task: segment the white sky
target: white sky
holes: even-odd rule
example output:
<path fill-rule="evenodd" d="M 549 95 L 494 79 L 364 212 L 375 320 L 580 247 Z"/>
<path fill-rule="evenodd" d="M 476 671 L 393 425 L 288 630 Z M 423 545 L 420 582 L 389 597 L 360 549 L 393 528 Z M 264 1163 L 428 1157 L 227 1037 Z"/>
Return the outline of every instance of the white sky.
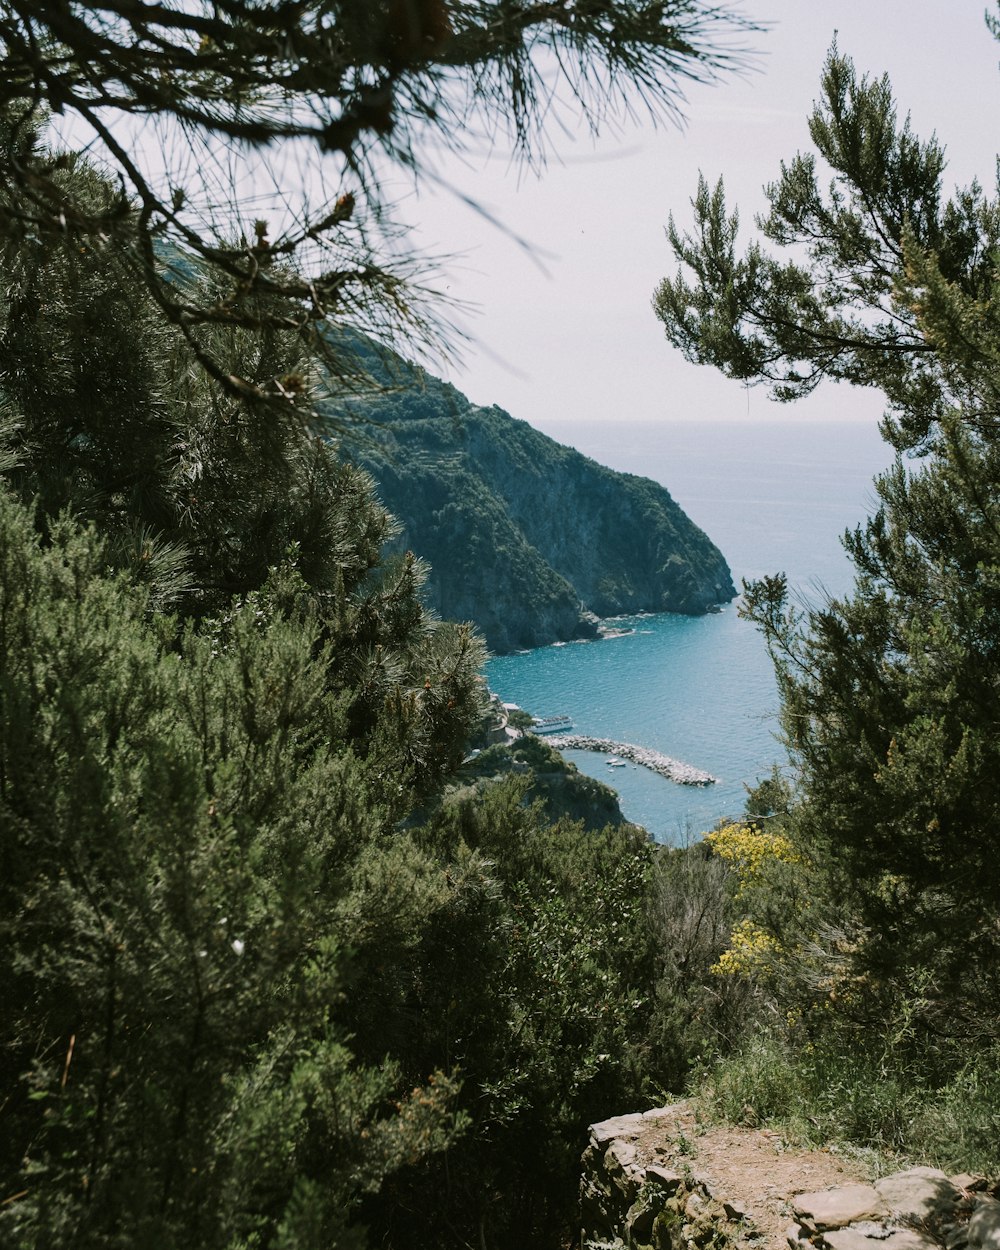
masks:
<path fill-rule="evenodd" d="M 711 179 L 724 175 L 730 207 L 739 205 L 744 231 L 764 204 L 761 187 L 777 175 L 779 161 L 810 145 L 805 120 L 818 91 L 820 70 L 836 29 L 841 51 L 852 57 L 859 72 L 890 75 L 901 116 L 909 112 L 917 135 L 936 133 L 949 154 L 946 187 L 978 177 L 991 192 L 1000 137 L 1000 47 L 984 25 L 984 0 L 746 0 L 744 12 L 772 28 L 751 40 L 762 54 L 757 73 L 688 89 L 686 129 L 646 124 L 600 140 L 564 141 L 540 179 L 512 172 L 502 153 L 481 165 L 452 163 L 441 173 L 533 245 L 544 270 L 507 236 L 447 194 L 423 191 L 398 206 L 400 216 L 415 225 L 415 243 L 432 253 L 462 254 L 440 282 L 450 295 L 476 307 L 462 322 L 473 338 L 447 376 L 477 404 L 497 403 L 515 416 L 567 437 L 560 424 L 599 420 L 763 419 L 876 419 L 882 409 L 878 395 L 828 385 L 804 404 L 783 407 L 769 401 L 763 388 L 748 389 L 686 362 L 668 344 L 650 306 L 653 288 L 675 266 L 662 230 L 671 210 L 682 227 L 689 222 L 699 168 Z"/>

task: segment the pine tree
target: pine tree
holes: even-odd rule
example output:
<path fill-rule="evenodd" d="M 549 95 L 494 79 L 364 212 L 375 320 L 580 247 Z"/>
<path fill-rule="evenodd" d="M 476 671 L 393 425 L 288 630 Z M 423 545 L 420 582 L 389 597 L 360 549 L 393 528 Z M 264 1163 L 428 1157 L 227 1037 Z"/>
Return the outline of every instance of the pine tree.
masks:
<path fill-rule="evenodd" d="M 379 759 L 379 769 L 428 791 L 461 760 L 468 735 L 480 715 L 481 694 L 476 676 L 483 650 L 468 628 L 432 622 L 420 604 L 424 567 L 409 554 L 383 560 L 383 547 L 398 527 L 375 499 L 368 475 L 339 460 L 323 423 L 308 401 L 263 418 L 210 379 L 198 366 L 183 335 L 162 321 L 144 285 L 137 281 L 114 239 L 92 248 L 71 235 L 60 240 L 27 238 L 0 257 L 0 278 L 9 297 L 0 310 L 0 355 L 7 453 L 16 462 L 10 478 L 25 501 L 33 501 L 42 531 L 66 510 L 100 528 L 109 557 L 150 589 L 153 606 L 195 618 L 224 610 L 231 600 L 261 588 L 273 569 L 291 558 L 321 611 L 332 647 L 328 667 L 330 683 L 348 697 L 356 749 Z M 310 391 L 322 385 L 322 374 L 295 333 L 234 327 L 214 330 L 218 356 L 261 388 Z M 116 191 L 85 162 L 71 157 L 58 175 L 78 199 L 110 200 Z M 211 281 L 192 271 L 188 283 Z"/>
<path fill-rule="evenodd" d="M 357 1203 L 392 1171 L 446 1145 L 460 1123 L 448 1106 L 456 1088 L 440 1074 L 404 1095 L 392 1061 L 368 1067 L 354 1059 L 341 1019 L 349 946 L 364 946 L 352 922 L 370 851 L 386 831 L 362 764 L 347 749 L 343 700 L 327 686 L 323 624 L 292 569 L 199 628 L 148 615 L 148 597 L 122 574 L 108 575 L 100 540 L 63 520 L 40 541 L 24 508 L 0 496 L 0 582 L 3 719 L 0 723 L 0 927 L 7 971 L 0 1067 L 6 1114 L 0 1164 L 6 1201 L 0 1213 L 4 1244 L 14 1246 L 149 1244 L 171 1247 L 355 1245 Z M 387 934 L 415 920 L 390 895 L 368 900 Z M 396 890 L 441 873 L 412 855 L 408 873 L 396 872 Z"/>
<path fill-rule="evenodd" d="M 225 324 L 297 334 L 340 376 L 354 376 L 359 364 L 326 329 L 356 328 L 393 347 L 436 339 L 441 317 L 427 297 L 422 263 L 401 249 L 387 209 L 395 176 L 422 172 L 440 146 L 465 152 L 500 134 L 528 162 L 543 163 L 548 130 L 564 93 L 571 113 L 596 129 L 618 110 L 644 104 L 654 116 L 675 116 L 685 80 L 711 79 L 744 59 L 737 39 L 756 26 L 726 6 L 695 0 L 600 0 L 583 5 L 522 4 L 519 0 L 372 0 L 302 0 L 264 5 L 255 0 L 137 6 L 130 0 L 108 0 L 76 7 L 36 0 L 0 2 L 0 55 L 6 71 L 0 86 L 0 239 L 85 237 L 92 248 L 109 235 L 126 241 L 122 259 L 148 288 L 159 316 L 180 329 L 192 354 L 230 396 L 276 412 L 287 406 L 289 396 L 237 371 L 216 350 L 212 329 Z M 64 115 L 119 188 L 110 201 L 96 203 L 62 178 L 63 153 L 49 151 L 41 135 L 49 112 Z M 215 291 L 181 280 L 192 259 L 215 275 Z M 253 212 L 239 201 L 248 194 L 256 199 Z"/>
<path fill-rule="evenodd" d="M 1000 1005 L 1000 885 L 994 861 L 996 815 L 1000 798 L 995 709 L 1000 683 L 1000 551 L 996 263 L 1000 238 L 1000 205 L 975 184 L 946 201 L 941 190 L 944 154 L 937 142 L 921 143 L 897 117 L 888 81 L 865 79 L 834 47 L 825 66 L 822 97 L 809 122 L 817 153 L 797 156 L 768 189 L 771 210 L 759 223 L 763 236 L 790 257 L 773 256 L 757 243 L 737 254 L 737 218 L 726 213 L 723 188 L 698 187 L 695 232 L 683 235 L 671 222 L 670 239 L 684 269 L 658 287 L 655 303 L 670 340 L 692 359 L 712 364 L 730 376 L 772 384 L 778 399 L 795 400 L 827 377 L 884 390 L 889 406 L 882 431 L 899 453 L 895 466 L 877 480 L 878 510 L 844 541 L 857 570 L 853 593 L 805 612 L 790 606 L 783 577 L 768 578 L 746 589 L 746 613 L 762 626 L 775 659 L 782 697 L 782 722 L 799 784 L 793 824 L 802 848 L 822 869 L 840 918 L 855 935 L 850 952 L 855 1010 L 862 1011 L 863 987 L 902 985 L 912 1031 L 977 1039 Z M 820 161 L 831 171 L 824 189 Z"/>

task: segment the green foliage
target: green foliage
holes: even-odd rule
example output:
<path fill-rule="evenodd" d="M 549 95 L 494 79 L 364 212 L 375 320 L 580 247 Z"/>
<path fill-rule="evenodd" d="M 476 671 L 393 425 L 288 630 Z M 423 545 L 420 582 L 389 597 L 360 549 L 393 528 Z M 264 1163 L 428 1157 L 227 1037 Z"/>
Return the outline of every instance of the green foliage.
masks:
<path fill-rule="evenodd" d="M 69 230 L 61 239 L 29 237 L 0 255 L 0 276 L 6 297 L 0 308 L 0 357 L 8 446 L 18 464 L 16 480 L 25 499 L 37 498 L 45 517 L 68 507 L 100 527 L 117 559 L 150 581 L 164 606 L 180 605 L 187 612 L 213 610 L 233 595 L 255 589 L 294 544 L 301 571 L 317 589 L 353 591 L 379 559 L 381 545 L 394 530 L 389 518 L 368 502 L 368 479 L 338 463 L 310 423 L 307 407 L 280 420 L 251 413 L 203 375 L 183 335 L 164 325 L 158 309 L 114 239 L 96 242 Z M 316 383 L 316 371 L 295 334 L 215 328 L 214 345 L 236 371 L 264 388 L 295 375 L 304 387 Z M 80 158 L 69 157 L 60 178 L 80 197 L 99 206 L 115 192 Z M 191 288 L 212 285 L 192 272 L 184 284 Z M 331 506 L 351 496 L 354 506 Z"/>
<path fill-rule="evenodd" d="M 106 1246 L 116 1234 L 165 1246 L 281 1245 L 300 1227 L 319 1239 L 296 1244 L 353 1244 L 345 1233 L 362 1193 L 377 1188 L 388 1171 L 445 1146 L 461 1122 L 448 1107 L 457 1088 L 443 1078 L 392 1105 L 399 1077 L 392 1065 L 368 1068 L 354 1061 L 342 1023 L 346 947 L 357 938 L 343 922 L 362 883 L 363 850 L 381 831 L 360 764 L 344 748 L 344 702 L 326 687 L 321 622 L 309 605 L 282 609 L 301 596 L 297 575 L 287 571 L 201 629 L 147 616 L 147 597 L 121 577 L 108 577 L 99 541 L 63 520 L 53 524 L 43 548 L 25 511 L 5 496 L 0 498 L 0 619 L 3 635 L 0 817 L 4 824 L 0 909 L 8 970 L 0 1070 L 5 1102 L 3 1192 L 19 1196 L 0 1211 L 5 1244 Z"/>
<path fill-rule="evenodd" d="M 396 1245 L 426 1245 L 440 1227 L 540 1239 L 572 1221 L 582 1127 L 637 1096 L 649 1062 L 645 1034 L 650 956 L 644 902 L 651 850 L 643 834 L 547 825 L 514 784 L 444 808 L 426 829 L 394 830 L 372 762 L 353 753 L 350 704 L 328 681 L 336 647 L 301 577 L 288 567 L 218 616 L 187 624 L 149 614 L 147 593 L 108 568 L 99 540 L 62 519 L 37 538 L 28 512 L 5 497 L 0 514 L 0 608 L 5 716 L 0 751 L 4 856 L 0 905 L 10 969 L 0 1063 L 7 1132 L 0 1160 L 5 1193 L 21 1195 L 0 1213 L 7 1244 L 113 1246 L 116 1230 L 169 1247 L 360 1245 L 359 1220 Z"/>
<path fill-rule="evenodd" d="M 610 825 L 622 825 L 624 821 L 616 792 L 600 781 L 584 774 L 539 736 L 528 733 L 510 743 L 493 745 L 465 764 L 460 777 L 480 792 L 492 784 L 495 779 L 512 773 L 527 779 L 525 802 L 538 801 L 549 821 L 567 819 L 580 822 L 595 833 Z"/>
<path fill-rule="evenodd" d="M 999 562 L 992 495 L 998 466 L 995 445 L 956 415 L 939 421 L 921 466 L 907 471 L 900 463 L 875 483 L 882 505 L 874 517 L 845 540 L 859 571 L 854 595 L 801 616 L 787 609 L 783 582 L 769 581 L 748 589 L 745 611 L 765 628 L 778 668 L 786 735 L 798 772 L 803 799 L 795 824 L 809 856 L 820 864 L 835 901 L 857 919 L 871 937 L 858 945 L 856 960 L 878 978 L 911 975 L 915 994 L 926 972 L 939 988 L 925 1002 L 928 1026 L 966 1032 L 1000 1001 L 996 974 L 996 920 L 1000 903 L 992 861 L 998 762 L 989 706 L 1000 679 L 996 642 L 1000 627 L 993 571 Z"/>
<path fill-rule="evenodd" d="M 42 533 L 65 508 L 100 528 L 109 558 L 149 588 L 153 608 L 180 610 L 187 618 L 225 612 L 232 598 L 261 588 L 272 569 L 291 558 L 323 622 L 327 681 L 343 695 L 354 748 L 370 760 L 372 776 L 382 777 L 383 799 L 433 789 L 461 760 L 468 735 L 480 714 L 481 693 L 476 677 L 483 650 L 469 629 L 433 623 L 420 604 L 426 568 L 408 554 L 383 561 L 382 548 L 398 527 L 372 497 L 367 475 L 339 460 L 307 409 L 264 420 L 205 378 L 182 335 L 166 327 L 114 241 L 84 247 L 71 231 L 62 241 L 28 239 L 0 256 L 0 274 L 8 296 L 0 311 L 0 373 L 4 380 L 4 448 L 14 467 L 10 478 L 25 501 L 33 501 Z M 294 376 L 312 379 L 317 372 L 295 334 L 233 328 L 213 331 L 219 349 L 241 373 L 263 386 Z M 61 176 L 98 203 L 113 193 L 86 163 L 71 157 Z M 188 284 L 208 281 L 191 273 Z"/>
<path fill-rule="evenodd" d="M 997 1086 L 997 1056 L 994 1048 L 985 1048 L 959 1067 L 943 1086 L 928 1081 L 923 1064 L 881 1047 L 846 1046 L 831 1013 L 828 1032 L 818 1031 L 810 1042 L 765 1031 L 698 1074 L 695 1091 L 707 1110 L 731 1122 L 776 1126 L 786 1138 L 823 1149 L 835 1142 L 850 1150 L 870 1153 L 874 1167 L 890 1171 L 913 1159 L 953 1173 L 965 1171 L 995 1176 L 998 1163 L 997 1128 L 1000 1123 L 1000 1090 Z"/>
<path fill-rule="evenodd" d="M 656 1059 L 656 1078 L 666 1092 L 683 1089 L 693 1068 L 699 1068 L 715 1056 L 728 1054 L 749 1031 L 758 1028 L 763 1005 L 758 987 L 751 978 L 715 976 L 719 962 L 730 945 L 732 928 L 741 914 L 733 905 L 732 874 L 704 840 L 685 848 L 657 850 L 649 900 L 649 921 L 656 960 L 654 979 L 654 1004 L 649 1037 Z"/>
<path fill-rule="evenodd" d="M 6 467 L 27 511 L 3 494 L 0 533 L 2 906 L 10 1006 L 0 1038 L 0 1073 L 7 1130 L 2 1154 L 5 1242 L 16 1246 L 150 1244 L 189 1246 L 359 1245 L 358 1206 L 388 1175 L 444 1148 L 463 1127 L 453 1072 L 408 1074 L 379 1042 L 362 1058 L 343 1024 L 344 1004 L 367 942 L 388 953 L 415 941 L 442 894 L 443 870 L 392 828 L 453 771 L 481 714 L 480 644 L 468 629 L 435 624 L 420 607 L 421 564 L 405 557 L 380 566 L 380 546 L 393 527 L 359 471 L 340 464 L 305 419 L 263 423 L 205 379 L 180 336 L 162 327 L 113 239 L 94 249 L 69 232 L 60 243 L 29 238 L 0 258 L 8 297 L 0 315 Z M 226 352 L 265 379 L 305 368 L 294 337 L 225 330 Z M 63 169 L 81 196 L 111 194 L 86 164 L 69 159 Z M 101 531 L 84 533 L 66 508 Z"/>
<path fill-rule="evenodd" d="M 431 562 L 427 600 L 444 618 L 475 620 L 493 650 L 500 652 L 594 633 L 593 617 L 643 610 L 701 613 L 733 596 L 732 578 L 721 554 L 660 486 L 646 479 L 615 473 L 562 446 L 496 408 L 478 408 L 450 386 L 399 360 L 385 362 L 387 390 L 367 398 L 329 406 L 329 413 L 350 431 L 341 443 L 347 455 L 374 475 L 382 502 L 403 522 L 405 543 Z"/>
<path fill-rule="evenodd" d="M 459 1103 L 471 1124 L 461 1147 L 442 1158 L 437 1176 L 399 1177 L 391 1188 L 399 1210 L 412 1213 L 393 1227 L 393 1245 L 427 1245 L 428 1224 L 414 1221 L 412 1211 L 427 1212 L 431 1186 L 434 1216 L 441 1225 L 481 1232 L 489 1244 L 544 1245 L 574 1224 L 582 1128 L 638 1098 L 650 1060 L 646 1038 L 651 954 L 644 899 L 653 849 L 643 833 L 627 828 L 594 834 L 568 823 L 548 825 L 537 806 L 524 806 L 525 782 L 514 779 L 490 786 L 479 798 L 450 802 L 417 838 L 448 864 L 448 901 L 422 945 L 398 956 L 369 1003 L 361 1004 L 372 1016 L 353 1016 L 352 1031 L 360 1038 L 385 1029 L 386 1006 L 395 1000 L 420 1008 L 421 1034 L 407 1043 L 416 1071 L 455 1064 L 465 1075 Z M 405 1028 L 405 1016 L 388 1011 Z"/>
<path fill-rule="evenodd" d="M 682 270 L 658 286 L 653 303 L 671 341 L 689 357 L 742 380 L 772 384 L 774 397 L 788 401 L 809 393 L 826 377 L 883 390 L 899 423 L 894 433 L 897 447 L 918 445 L 936 421 L 963 397 L 969 379 L 956 370 L 955 300 L 974 310 L 973 323 L 992 316 L 989 300 L 1000 233 L 1000 208 L 976 182 L 947 201 L 942 194 L 943 150 L 934 138 L 924 144 L 911 133 L 908 118 L 899 126 L 888 80 L 862 78 L 834 45 L 823 71 L 821 97 L 808 122 L 816 153 L 798 154 L 767 189 L 771 211 L 758 222 L 763 238 L 790 252 L 790 259 L 774 257 L 754 242 L 741 257 L 737 252 L 738 214 L 727 215 L 722 181 L 712 191 L 702 178 L 695 200 L 695 231 L 683 235 L 672 221 L 668 233 Z M 951 305 L 951 346 L 939 335 L 947 319 L 940 305 Z M 930 307 L 939 307 L 936 326 L 926 318 Z"/>
<path fill-rule="evenodd" d="M 851 595 L 805 611 L 792 607 L 781 575 L 745 587 L 745 613 L 762 627 L 775 662 L 796 785 L 790 796 L 773 783 L 750 802 L 769 834 L 787 838 L 803 862 L 770 872 L 738 898 L 744 916 L 729 949 L 732 965 L 757 941 L 757 963 L 770 965 L 773 993 L 793 1032 L 771 1044 L 765 1071 L 747 1081 L 747 1060 L 735 1060 L 737 1100 L 757 1081 L 765 1107 L 783 1113 L 800 1097 L 823 1128 L 898 1150 L 930 1149 L 918 1108 L 935 1107 L 924 1122 L 940 1124 L 934 1155 L 996 1166 L 995 1152 L 979 1150 L 995 1118 L 995 1087 L 984 1078 L 995 1058 L 992 1025 L 1000 1008 L 1000 887 L 995 869 L 995 818 L 1000 792 L 994 708 L 1000 683 L 1000 565 L 996 261 L 1000 239 L 1000 203 L 975 184 L 946 201 L 942 193 L 943 151 L 935 140 L 923 144 L 897 119 L 888 81 L 865 79 L 834 47 L 823 72 L 823 95 L 809 122 L 813 142 L 831 177 L 824 189 L 817 157 L 798 155 L 769 189 L 770 213 L 758 223 L 764 237 L 792 258 L 771 257 L 758 243 L 736 254 L 737 219 L 726 214 L 722 189 L 698 189 L 695 233 L 684 236 L 671 224 L 671 241 L 685 271 L 659 287 L 656 307 L 674 344 L 732 376 L 773 383 L 778 398 L 796 399 L 827 377 L 882 389 L 890 404 L 883 431 L 899 452 L 895 466 L 877 480 L 878 509 L 843 542 L 858 571 Z M 979 1106 L 962 1092 L 971 1087 L 984 1090 Z M 959 1132 L 955 1108 L 971 1118 Z"/>

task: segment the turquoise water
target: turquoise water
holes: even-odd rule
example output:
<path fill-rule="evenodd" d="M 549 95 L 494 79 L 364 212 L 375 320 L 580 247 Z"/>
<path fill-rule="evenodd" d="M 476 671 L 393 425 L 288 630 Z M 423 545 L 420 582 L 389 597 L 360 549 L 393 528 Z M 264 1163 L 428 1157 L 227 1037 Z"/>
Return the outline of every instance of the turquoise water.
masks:
<path fill-rule="evenodd" d="M 720 782 L 708 788 L 681 787 L 635 765 L 610 770 L 601 754 L 567 752 L 581 770 L 616 786 L 625 816 L 645 826 L 659 840 L 676 844 L 743 810 L 747 786 L 784 759 L 776 734 L 777 699 L 771 665 L 758 632 L 737 616 L 735 603 L 718 614 L 692 618 L 669 615 L 622 619 L 635 632 L 614 640 L 549 647 L 488 661 L 487 676 L 492 690 L 538 715 L 569 714 L 578 732 L 649 746 L 711 772 Z M 872 426 L 858 424 L 716 423 L 634 424 L 611 422 L 574 428 L 551 425 L 546 432 L 614 469 L 641 474 L 660 482 L 724 552 L 737 582 L 784 570 L 798 599 L 815 602 L 825 594 L 843 594 L 851 585 L 851 568 L 838 540 L 842 531 L 863 521 L 874 505 L 873 476 L 891 462 L 891 453 Z"/>

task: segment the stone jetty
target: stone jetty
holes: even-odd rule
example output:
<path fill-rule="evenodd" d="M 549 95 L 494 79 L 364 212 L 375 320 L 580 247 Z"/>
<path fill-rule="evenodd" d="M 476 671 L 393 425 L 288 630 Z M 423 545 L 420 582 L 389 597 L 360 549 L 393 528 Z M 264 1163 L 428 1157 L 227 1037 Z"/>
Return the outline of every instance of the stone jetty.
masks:
<path fill-rule="evenodd" d="M 547 735 L 546 741 L 556 749 L 585 750 L 605 753 L 649 769 L 679 784 L 705 786 L 716 783 L 718 779 L 710 774 L 693 766 L 650 749 L 630 744 L 581 735 Z"/>

